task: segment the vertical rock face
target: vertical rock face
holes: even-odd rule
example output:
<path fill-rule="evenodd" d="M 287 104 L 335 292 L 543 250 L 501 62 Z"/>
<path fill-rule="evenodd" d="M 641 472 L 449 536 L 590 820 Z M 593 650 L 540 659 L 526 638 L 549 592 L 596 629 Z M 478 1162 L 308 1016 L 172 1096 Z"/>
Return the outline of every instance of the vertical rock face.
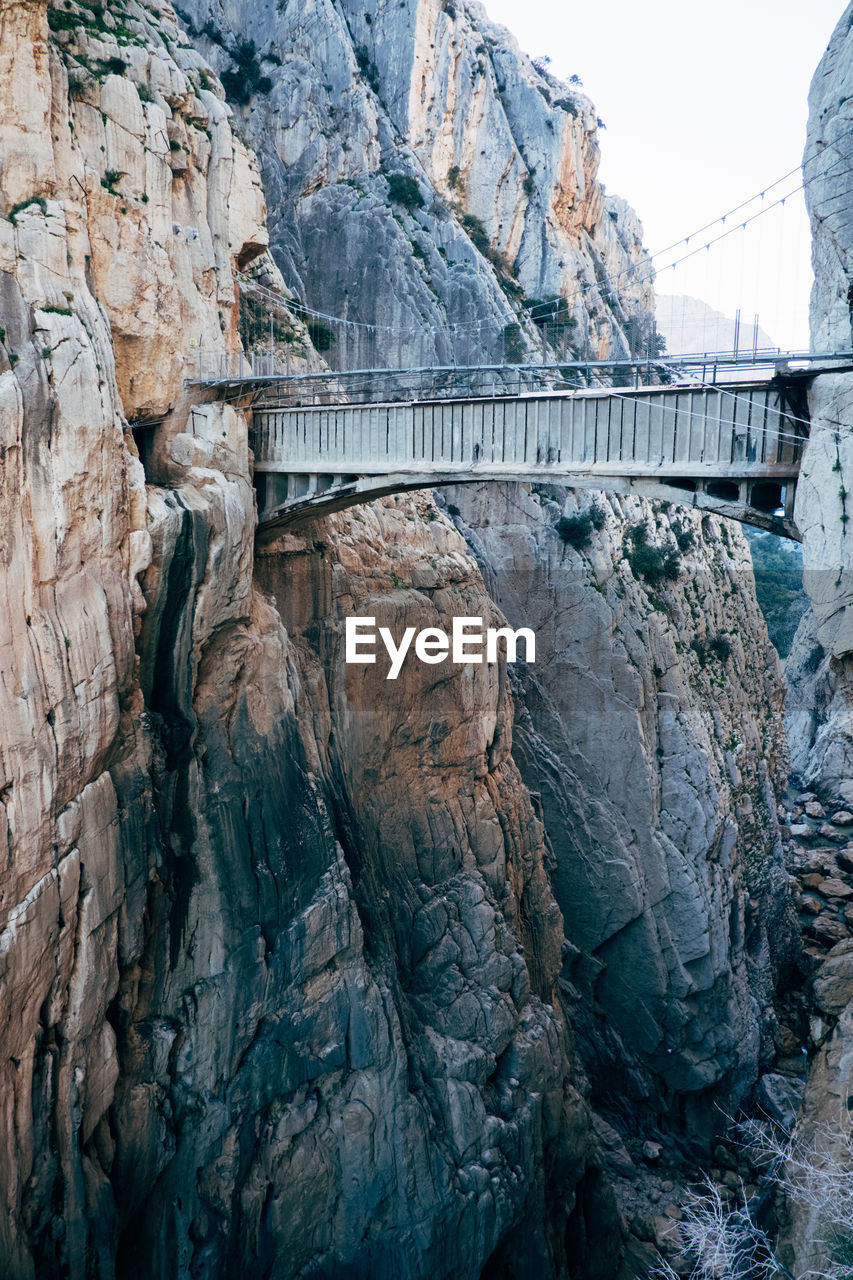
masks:
<path fill-rule="evenodd" d="M 811 431 L 798 487 L 796 517 L 804 536 L 804 582 L 813 604 L 813 616 L 803 618 L 786 668 L 791 689 L 789 724 L 794 764 L 805 785 L 818 792 L 825 802 L 853 803 L 853 567 L 848 516 L 853 475 L 853 449 L 849 427 L 853 401 L 849 374 L 817 378 L 810 393 Z M 853 342 L 853 220 L 848 185 L 853 149 L 850 95 L 853 91 L 853 6 L 846 7 L 811 85 L 809 126 L 804 162 L 806 196 L 812 222 L 814 279 L 811 313 L 812 343 L 817 350 L 848 350 Z M 828 1020 L 815 1019 L 824 1043 L 811 1066 L 798 1131 L 802 1145 L 830 1149 L 835 1141 L 844 1163 L 849 1155 L 841 1134 L 849 1131 L 848 1104 L 851 1091 L 851 1000 L 853 993 L 847 961 L 848 942 L 840 942 L 814 971 L 817 1010 Z M 797 1274 L 834 1264 L 836 1253 L 820 1216 L 795 1205 L 788 1237 L 788 1259 Z M 828 1004 L 820 993 L 832 985 L 834 998 Z"/>
<path fill-rule="evenodd" d="M 201 403 L 186 385 L 200 354 L 237 352 L 235 273 L 265 251 L 264 203 L 254 159 L 234 133 L 220 83 L 166 3 L 83 6 L 6 5 L 0 26 L 0 425 L 4 434 L 3 634 L 0 937 L 1 1271 L 11 1277 L 363 1276 L 600 1275 L 602 1263 L 579 1242 L 621 1234 L 588 1114 L 621 1061 L 650 1114 L 711 1088 L 738 1096 L 754 1076 L 766 1027 L 776 848 L 770 789 L 776 760 L 774 673 L 762 684 L 764 634 L 743 580 L 741 543 L 661 516 L 649 533 L 653 545 L 695 537 L 694 586 L 637 583 L 613 512 L 578 558 L 553 531 L 560 505 L 511 490 L 465 495 L 464 533 L 426 497 L 380 503 L 269 546 L 256 558 L 246 414 L 225 401 Z M 278 256 L 291 281 L 347 303 L 337 272 L 354 268 L 367 319 L 391 307 L 447 345 L 453 321 L 475 313 L 495 340 L 516 317 L 513 278 L 530 296 L 585 287 L 576 327 L 585 344 L 625 351 L 648 299 L 632 267 L 618 303 L 601 282 L 643 261 L 636 224 L 597 188 L 591 107 L 534 70 L 477 9 L 424 3 L 387 14 L 327 6 L 229 9 L 235 31 L 265 21 L 288 44 L 284 66 L 238 52 L 250 92 L 272 81 L 247 124 L 262 139 Z M 396 627 L 447 625 L 458 614 L 526 622 L 521 599 L 557 662 L 514 680 L 506 666 L 447 669 L 411 663 L 392 687 L 381 668 L 344 666 L 341 619 L 356 612 Z M 390 208 L 383 157 L 417 180 L 427 210 Z M 227 74 L 223 25 L 202 9 L 188 13 Z M 347 117 L 341 130 L 316 127 L 331 105 Z M 631 521 L 653 520 L 647 507 L 624 507 Z"/>
<path fill-rule="evenodd" d="M 853 704 L 853 674 L 849 661 L 836 659 L 826 652 L 818 639 L 814 615 L 808 613 L 801 622 L 785 667 L 788 690 L 786 697 L 786 721 L 791 748 L 793 773 L 807 788 L 817 790 L 845 805 L 853 803 L 853 722 L 850 717 Z"/>
<path fill-rule="evenodd" d="M 244 76 L 239 116 L 260 158 L 269 202 L 271 239 L 285 278 L 309 305 L 378 329 L 336 327 L 333 360 L 397 360 L 413 365 L 515 358 L 541 346 L 541 332 L 530 320 L 530 302 L 559 295 L 568 299 L 568 323 L 557 338 L 562 348 L 595 358 L 644 349 L 651 318 L 651 275 L 636 217 L 623 201 L 606 197 L 596 178 L 599 156 L 594 109 L 586 96 L 531 64 L 505 30 L 492 24 L 480 4 L 410 0 L 393 7 L 378 3 L 252 5 L 235 0 L 186 0 L 181 12 L 220 72 Z M 414 191 L 394 193 L 394 174 L 414 180 Z"/>
<path fill-rule="evenodd" d="M 774 802 L 787 768 L 777 664 L 756 605 L 747 545 L 738 532 L 687 512 L 654 517 L 640 500 L 581 501 L 580 509 L 558 489 L 531 494 L 509 487 L 458 491 L 454 496 L 500 607 L 513 624 L 534 626 L 545 661 L 520 676 L 516 751 L 525 781 L 539 796 L 554 863 L 552 877 L 569 939 L 579 950 L 571 978 L 619 1037 L 618 1065 L 635 1064 L 635 1101 L 640 1101 L 653 1073 L 678 1093 L 698 1093 L 725 1078 L 735 1094 L 754 1081 L 772 1029 L 773 948 L 784 933 L 776 913 L 786 894 Z M 639 570 L 631 533 L 640 528 L 680 566 L 673 582 Z M 576 527 L 586 519 L 586 546 L 567 546 L 555 527 L 564 508 Z M 593 1082 L 606 1095 L 606 1075 Z"/>
<path fill-rule="evenodd" d="M 850 765 L 853 736 L 853 692 L 851 688 L 851 573 L 848 512 L 853 475 L 850 433 L 846 426 L 853 408 L 848 375 L 828 375 L 816 379 L 810 392 L 811 431 L 797 493 L 796 519 L 804 538 L 804 582 L 813 606 L 813 619 L 805 619 L 787 666 L 793 693 L 789 726 L 795 765 L 804 782 L 830 799 L 853 800 Z M 812 342 L 817 350 L 849 349 L 853 340 L 850 303 L 853 274 L 853 225 L 844 182 L 853 155 L 849 93 L 853 91 L 853 37 L 849 26 L 853 9 L 847 6 L 812 82 L 808 134 L 804 158 L 805 190 L 812 224 L 815 279 L 811 310 Z"/>
<path fill-rule="evenodd" d="M 128 420 L 169 410 L 202 343 L 224 352 L 233 339 L 233 267 L 265 244 L 262 195 L 247 152 L 232 137 L 222 100 L 197 84 L 203 61 L 188 44 L 168 7 L 129 6 L 121 16 L 35 4 L 5 6 L 0 14 L 2 217 L 0 221 L 1 373 L 4 490 L 2 764 L 3 775 L 2 998 L 3 1201 L 0 1252 L 8 1276 L 109 1274 L 120 1224 L 115 1207 L 116 1132 L 110 1127 L 126 1046 L 120 1015 L 123 985 L 144 952 L 150 876 L 161 857 L 150 772 L 159 735 L 148 732 L 162 688 L 144 701 L 133 644 L 146 605 L 137 579 L 176 531 L 185 530 L 184 579 L 206 621 L 194 620 L 195 659 L 206 635 L 248 611 L 253 498 L 248 476 L 245 421 L 227 407 L 211 406 L 197 417 L 192 445 L 196 470 L 185 491 L 148 494 Z M 192 697 L 192 659 L 177 681 L 186 706 Z M 172 469 L 187 477 L 178 433 L 175 450 Z M 173 642 L 179 627 L 174 613 L 160 631 Z"/>
<path fill-rule="evenodd" d="M 2 1255 L 4 1275 L 476 1274 L 495 1250 L 532 1265 L 559 1268 L 561 1228 L 586 1159 L 584 1107 L 570 1085 L 569 1035 L 554 995 L 562 939 L 560 916 L 545 877 L 543 833 L 510 755 L 512 708 L 506 683 L 488 670 L 441 693 L 413 684 L 396 706 L 443 699 L 446 720 L 423 719 L 420 731 L 401 714 L 395 753 L 366 711 L 377 697 L 370 683 L 344 680 L 335 628 L 347 597 L 393 610 L 383 547 L 406 578 L 433 582 L 433 595 L 412 596 L 412 611 L 491 609 L 474 562 L 444 520 L 416 524 L 409 504 L 400 515 L 372 515 L 368 539 L 338 537 L 339 551 L 321 558 L 308 543 L 274 573 L 297 643 L 289 641 L 278 612 L 252 584 L 253 505 L 243 415 L 222 404 L 188 407 L 183 382 L 200 348 L 226 352 L 235 343 L 233 271 L 263 249 L 262 200 L 249 158 L 231 132 L 216 80 L 187 43 L 168 7 L 129 6 L 119 18 L 38 5 L 3 10 L 3 370 L 7 532 L 4 715 Z M 144 442 L 148 470 L 166 486 L 146 489 L 127 420 L 164 420 Z"/>
<path fill-rule="evenodd" d="M 813 80 L 809 97 L 810 117 L 803 163 L 806 195 L 812 223 L 815 280 L 811 311 L 812 342 L 816 350 L 849 350 L 853 341 L 850 283 L 853 278 L 853 221 L 845 183 L 853 155 L 849 90 L 853 89 L 853 34 L 850 29 L 851 7 L 841 18 Z M 849 487 L 853 482 L 853 462 L 849 432 L 843 429 L 851 409 L 847 375 L 817 378 L 810 393 L 811 431 L 798 487 L 796 517 L 804 539 L 805 584 L 813 603 L 818 637 L 823 647 L 836 658 L 853 651 L 850 594 L 851 559 L 848 523 Z"/>

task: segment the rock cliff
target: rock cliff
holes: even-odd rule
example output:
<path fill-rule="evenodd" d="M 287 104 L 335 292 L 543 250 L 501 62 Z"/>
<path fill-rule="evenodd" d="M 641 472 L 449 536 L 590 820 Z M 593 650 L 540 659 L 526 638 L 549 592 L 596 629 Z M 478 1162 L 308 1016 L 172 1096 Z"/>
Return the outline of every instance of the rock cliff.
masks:
<path fill-rule="evenodd" d="M 784 785 L 787 767 L 778 666 L 755 601 L 748 548 L 740 532 L 687 511 L 652 514 L 637 498 L 576 504 L 559 489 L 529 493 L 510 487 L 454 494 L 497 601 L 512 624 L 534 626 L 548 660 L 519 679 L 516 750 L 527 785 L 538 794 L 554 860 L 552 877 L 570 941 L 579 948 L 574 980 L 621 1040 L 612 1070 L 642 1063 L 635 1102 L 655 1091 L 648 1078 L 659 1077 L 675 1094 L 699 1094 L 721 1080 L 742 1096 L 768 1060 L 774 1027 L 772 950 L 784 939 L 785 880 L 776 821 L 776 794 Z M 639 531 L 675 557 L 678 572 L 665 578 L 636 557 Z M 595 541 L 575 549 L 559 537 L 559 519 L 582 519 L 585 511 L 601 527 Z"/>
<path fill-rule="evenodd" d="M 407 4 L 393 13 L 317 5 L 175 12 L 159 0 L 93 8 L 35 1 L 0 8 L 0 307 L 0 418 L 4 439 L 3 672 L 0 1124 L 7 1157 L 0 1172 L 0 1259 L 9 1277 L 437 1276 L 615 1275 L 623 1231 L 610 1176 L 636 1180 L 647 1136 L 707 1138 L 706 1097 L 741 1098 L 771 1054 L 773 952 L 782 940 L 775 802 L 779 690 L 739 536 L 628 502 L 593 519 L 587 548 L 572 550 L 555 530 L 566 494 L 463 493 L 440 509 L 429 496 L 375 504 L 255 550 L 247 413 L 185 387 L 201 353 L 225 357 L 239 350 L 236 275 L 267 252 L 264 197 L 254 157 L 237 135 L 223 81 L 261 152 L 276 261 L 304 299 L 398 322 L 444 352 L 456 323 L 483 319 L 482 341 L 541 340 L 520 299 L 585 288 L 568 329 L 593 350 L 628 350 L 648 312 L 639 232 L 625 205 L 607 203 L 596 182 L 593 108 L 534 68 L 476 6 Z M 526 620 L 529 607 L 554 662 L 513 679 L 506 667 L 406 669 L 389 698 L 380 670 L 343 665 L 341 620 L 353 611 L 419 627 L 465 615 Z M 424 207 L 396 209 L 382 162 L 419 183 Z M 621 1144 L 614 1107 L 622 1094 L 638 1105 Z M 293 316 L 304 360 L 318 360 Z M 485 199 L 496 164 L 507 180 Z"/>
<path fill-rule="evenodd" d="M 848 350 L 853 340 L 849 292 L 853 230 L 845 183 L 853 152 L 849 90 L 853 81 L 853 44 L 850 37 L 848 7 L 816 72 L 809 95 L 809 124 L 803 164 L 806 199 L 811 219 L 815 279 L 811 308 L 812 345 L 817 350 Z M 850 399 L 846 376 L 818 377 L 810 392 L 811 431 L 797 494 L 796 519 L 803 535 L 805 583 L 813 603 L 818 639 L 827 652 L 838 658 L 853 651 L 850 601 L 850 551 L 848 543 L 848 489 L 853 471 L 849 434 L 844 428 Z"/>
<path fill-rule="evenodd" d="M 789 727 L 794 765 L 802 781 L 826 805 L 849 807 L 853 799 L 853 613 L 850 590 L 853 579 L 848 517 L 853 468 L 849 423 L 852 404 L 848 374 L 817 378 L 810 393 L 811 431 L 798 488 L 796 518 L 804 536 L 804 580 L 814 611 L 802 621 L 786 668 L 791 689 Z M 853 6 L 846 6 L 811 85 L 808 135 L 803 163 L 806 195 L 812 225 L 815 280 L 810 313 L 814 349 L 849 349 L 853 340 L 851 301 L 853 297 L 853 227 L 847 183 L 853 152 L 850 94 L 853 90 Z M 838 941 L 825 959 L 815 955 L 813 981 L 819 1047 L 809 1074 L 799 1130 L 803 1144 L 819 1143 L 847 1155 L 843 1135 L 849 1131 L 848 1096 L 851 1092 L 851 1052 L 849 942 L 843 900 L 830 901 Z M 826 1267 L 832 1260 L 834 1246 L 817 1214 L 795 1207 L 788 1243 L 788 1260 L 795 1270 Z M 838 877 L 838 866 L 847 871 L 847 852 L 824 847 L 812 850 L 813 869 Z"/>
<path fill-rule="evenodd" d="M 848 485 L 853 484 L 849 433 L 844 427 L 850 399 L 847 375 L 827 375 L 814 380 L 810 394 L 811 430 L 797 493 L 796 519 L 804 538 L 804 583 L 813 605 L 813 617 L 802 625 L 798 655 L 791 655 L 790 679 L 798 691 L 793 705 L 798 709 L 790 727 L 795 759 L 805 780 L 842 799 L 850 792 L 849 754 L 851 737 L 850 654 L 853 650 L 850 597 L 851 552 L 848 543 Z M 844 183 L 853 151 L 847 90 L 853 83 L 853 56 L 848 7 L 815 74 L 811 89 L 809 127 L 803 163 L 806 195 L 812 226 L 815 279 L 811 307 L 812 343 L 817 350 L 848 349 L 853 338 L 849 300 L 853 247 L 853 231 Z"/>
<path fill-rule="evenodd" d="M 399 361 L 409 365 L 502 361 L 542 350 L 544 307 L 533 304 L 559 296 L 567 300 L 561 322 L 547 334 L 563 356 L 574 352 L 593 358 L 645 349 L 653 317 L 651 275 L 636 217 L 624 201 L 606 196 L 598 181 L 597 117 L 588 98 L 529 61 L 506 30 L 492 24 L 480 4 L 409 0 L 392 8 L 380 2 L 247 5 L 237 0 L 186 0 L 180 12 L 220 73 L 242 77 L 236 116 L 258 153 L 267 194 L 272 247 L 285 278 L 306 304 L 370 328 L 335 326 L 331 360 L 361 367 Z"/>

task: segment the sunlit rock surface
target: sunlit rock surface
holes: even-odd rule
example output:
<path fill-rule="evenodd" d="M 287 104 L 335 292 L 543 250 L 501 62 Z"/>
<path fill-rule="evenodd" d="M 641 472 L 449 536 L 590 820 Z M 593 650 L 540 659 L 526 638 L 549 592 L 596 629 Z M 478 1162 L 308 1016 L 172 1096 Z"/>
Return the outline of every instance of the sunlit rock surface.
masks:
<path fill-rule="evenodd" d="M 529 318 L 544 313 L 529 304 L 558 295 L 568 298 L 567 325 L 555 337 L 560 355 L 597 358 L 645 350 L 652 320 L 652 276 L 635 213 L 621 199 L 606 196 L 597 179 L 599 152 L 595 109 L 579 88 L 555 80 L 544 65 L 534 66 L 506 30 L 491 22 L 480 4 L 409 0 L 392 8 L 376 3 L 256 5 L 233 0 L 186 0 L 180 11 L 219 71 L 245 75 L 256 87 L 234 111 L 258 153 L 267 193 L 272 246 L 286 279 L 309 305 L 380 329 L 337 328 L 333 359 L 364 368 L 371 361 L 417 365 L 499 361 L 541 355 L 542 332 Z M 412 200 L 392 198 L 389 181 L 395 175 L 409 176 L 418 186 Z"/>
<path fill-rule="evenodd" d="M 678 581 L 649 592 L 626 565 L 616 513 L 609 514 L 567 582 L 559 568 L 575 555 L 552 529 L 562 505 L 509 489 L 458 497 L 464 533 L 425 495 L 342 515 L 256 552 L 247 413 L 187 387 L 201 357 L 238 355 L 236 273 L 257 266 L 274 285 L 257 164 L 235 132 L 220 80 L 167 4 L 130 2 L 120 10 L 8 5 L 0 15 L 0 352 L 0 422 L 4 436 L 3 653 L 0 1133 L 0 1269 L 13 1279 L 266 1275 L 589 1275 L 616 1262 L 623 1234 L 605 1164 L 641 1160 L 642 1134 L 622 1138 L 589 1109 L 620 1096 L 620 1060 L 642 1119 L 703 1137 L 709 1088 L 730 1099 L 747 1090 L 765 1054 L 778 900 L 773 805 L 778 695 L 739 540 L 700 527 Z M 337 272 L 352 269 L 366 317 L 411 318 L 447 352 L 454 322 L 474 315 L 496 342 L 517 321 L 528 347 L 541 337 L 517 312 L 512 280 L 531 297 L 584 287 L 568 337 L 592 351 L 627 351 L 648 304 L 638 228 L 596 185 L 593 108 L 545 101 L 565 92 L 531 67 L 478 10 L 422 3 L 387 19 L 325 8 L 233 10 L 229 21 L 281 23 L 282 65 L 261 63 L 242 127 L 261 143 L 275 252 L 287 283 L 344 305 Z M 543 665 L 525 676 L 504 666 L 451 669 L 409 664 L 390 693 L 379 669 L 344 666 L 342 618 L 356 611 L 421 628 L 463 614 L 521 622 L 534 609 Z M 389 203 L 384 157 L 422 184 L 423 210 Z M 199 10 L 200 42 L 224 73 L 223 27 Z M 491 256 L 481 253 L 453 208 L 484 225 Z M 605 306 L 601 264 L 626 287 Z M 669 545 L 677 526 L 662 513 L 650 537 Z M 305 365 L 320 363 L 291 316 Z M 329 130 L 327 105 L 323 88 L 346 118 Z M 625 504 L 630 521 L 656 519 L 647 507 Z M 509 176 L 487 199 L 500 164 Z"/>

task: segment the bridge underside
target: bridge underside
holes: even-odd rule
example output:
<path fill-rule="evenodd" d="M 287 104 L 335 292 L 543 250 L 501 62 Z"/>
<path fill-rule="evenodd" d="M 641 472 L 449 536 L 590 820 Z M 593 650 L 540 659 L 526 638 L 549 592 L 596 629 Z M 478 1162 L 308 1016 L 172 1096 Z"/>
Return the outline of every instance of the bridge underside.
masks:
<path fill-rule="evenodd" d="M 792 517 L 797 474 L 793 468 L 780 467 L 770 476 L 764 466 L 759 475 L 661 474 L 659 478 L 621 473 L 605 474 L 599 465 L 594 474 L 565 470 L 548 465 L 516 471 L 491 467 L 421 471 L 401 470 L 393 474 L 348 476 L 317 473 L 283 473 L 258 465 L 255 475 L 259 512 L 259 536 L 263 538 L 341 510 L 393 494 L 469 483 L 512 482 L 553 485 L 655 499 L 714 513 L 797 541 L 801 538 Z"/>

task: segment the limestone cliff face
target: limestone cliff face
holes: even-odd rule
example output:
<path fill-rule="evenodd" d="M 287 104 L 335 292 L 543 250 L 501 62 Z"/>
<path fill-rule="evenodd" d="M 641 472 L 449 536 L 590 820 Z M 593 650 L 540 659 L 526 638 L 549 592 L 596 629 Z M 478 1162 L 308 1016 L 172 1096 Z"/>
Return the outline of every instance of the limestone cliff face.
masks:
<path fill-rule="evenodd" d="M 516 751 L 526 783 L 538 794 L 554 861 L 552 877 L 569 939 L 579 950 L 570 967 L 573 982 L 619 1036 L 618 1067 L 633 1062 L 637 1073 L 625 1091 L 642 1101 L 656 1075 L 677 1093 L 698 1093 L 724 1079 L 734 1093 L 749 1087 L 768 1053 L 773 1026 L 773 951 L 785 934 L 778 911 L 786 893 L 774 800 L 787 771 L 778 666 L 756 604 L 747 544 L 731 527 L 686 512 L 654 515 L 639 499 L 579 500 L 580 517 L 595 511 L 600 530 L 584 549 L 566 546 L 555 527 L 561 515 L 579 519 L 574 498 L 555 488 L 531 494 L 517 487 L 459 490 L 453 496 L 499 605 L 514 625 L 533 625 L 547 660 L 520 676 Z M 674 582 L 649 581 L 632 557 L 632 535 L 642 527 L 681 568 Z M 607 1093 L 606 1073 L 592 1083 L 599 1095 Z"/>
<path fill-rule="evenodd" d="M 397 703 L 397 728 L 358 716 L 379 702 L 368 682 L 346 687 L 327 604 L 349 597 L 395 605 L 383 551 L 366 567 L 368 541 L 338 536 L 338 552 L 322 558 L 309 542 L 274 569 L 297 639 L 252 580 L 254 516 L 244 415 L 223 404 L 190 405 L 183 384 L 199 348 L 226 353 L 235 343 L 233 272 L 265 247 L 262 199 L 249 156 L 233 136 L 217 82 L 181 33 L 168 6 L 128 6 L 119 17 L 34 4 L 3 8 L 3 396 L 6 532 L 3 733 L 3 1202 L 0 1254 L 6 1276 L 224 1275 L 254 1267 L 279 1276 L 353 1268 L 364 1274 L 475 1275 L 494 1251 L 559 1269 L 562 1233 L 588 1155 L 583 1106 L 571 1086 L 568 1032 L 554 995 L 563 929 L 543 868 L 543 833 L 510 755 L 512 707 L 505 681 L 488 672 L 439 692 L 410 685 Z M 411 597 L 426 616 L 491 608 L 462 540 L 440 519 L 428 539 L 410 508 L 371 518 L 370 534 L 405 579 L 433 577 L 435 600 Z M 445 704 L 446 722 L 406 722 L 428 693 Z M 127 421 L 146 421 L 147 488 Z M 429 805 L 413 783 L 433 777 Z"/>
<path fill-rule="evenodd" d="M 847 804 L 853 801 L 853 566 L 848 519 L 853 472 L 853 449 L 849 427 L 853 399 L 849 374 L 817 378 L 809 395 L 812 425 L 797 497 L 796 519 L 804 535 L 804 582 L 813 604 L 813 617 L 803 618 L 787 666 L 792 693 L 788 724 L 795 766 L 804 783 L 829 803 Z M 811 85 L 809 126 L 804 162 L 806 196 L 812 221 L 814 280 L 811 313 L 812 339 L 815 349 L 849 349 L 853 340 L 853 220 L 847 184 L 853 150 L 850 94 L 853 90 L 853 6 L 846 7 Z M 852 999 L 848 941 L 841 941 L 815 969 L 814 986 L 822 1043 L 810 1070 L 799 1128 L 802 1141 L 825 1144 L 850 1128 L 845 1102 L 851 1090 Z M 833 1248 L 815 1215 L 795 1210 L 788 1243 L 789 1259 L 798 1272 L 828 1265 Z"/>
<path fill-rule="evenodd" d="M 607 198 L 596 178 L 599 156 L 595 110 L 584 95 L 533 66 L 506 30 L 492 24 L 478 3 L 410 0 L 393 7 L 374 2 L 253 5 L 237 0 L 186 0 L 180 11 L 221 73 L 250 71 L 237 115 L 258 153 L 269 203 L 272 247 L 287 281 L 308 305 L 379 329 L 337 329 L 333 358 L 435 364 L 503 359 L 505 351 L 541 350 L 542 337 L 524 302 L 559 295 L 567 299 L 571 322 L 557 338 L 564 356 L 572 351 L 594 358 L 643 349 L 652 312 L 651 276 L 636 216 L 622 200 Z M 418 196 L 401 202 L 389 194 L 389 178 L 396 174 L 414 178 Z"/>
<path fill-rule="evenodd" d="M 850 285 L 853 274 L 853 223 L 845 182 L 853 153 L 851 100 L 849 93 L 853 85 L 853 37 L 850 27 L 851 8 L 847 6 L 811 84 L 809 125 L 803 164 L 806 196 L 812 223 L 815 280 L 811 310 L 812 343 L 816 350 L 849 350 L 853 339 Z M 810 393 L 811 431 L 798 490 L 796 519 L 803 534 L 805 581 L 815 612 L 818 638 L 826 650 L 837 658 L 853 651 L 850 596 L 851 558 L 848 510 L 853 471 L 850 436 L 844 427 L 851 410 L 847 376 L 817 378 Z"/>
<path fill-rule="evenodd" d="M 763 684 L 764 638 L 742 571 L 742 546 L 692 524 L 695 582 L 644 589 L 629 570 L 615 510 L 576 560 L 551 528 L 560 507 L 510 490 L 457 497 L 466 520 L 422 497 L 375 505 L 281 540 L 256 557 L 246 414 L 187 389 L 199 355 L 237 352 L 235 273 L 265 252 L 264 203 L 254 159 L 235 134 L 220 82 L 165 2 L 88 9 L 72 5 L 7 4 L 0 11 L 0 273 L 4 544 L 0 934 L 1 1270 L 10 1277 L 365 1276 L 598 1275 L 615 1265 L 622 1234 L 589 1106 L 614 1101 L 607 1074 L 625 1065 L 633 1100 L 659 1123 L 709 1088 L 740 1097 L 763 1059 L 776 893 L 774 674 Z M 392 155 L 438 191 L 456 162 L 468 201 L 488 183 L 467 134 L 485 143 L 503 94 L 498 154 L 518 168 L 523 120 L 554 121 L 555 143 L 524 161 L 535 188 L 470 206 L 528 291 L 552 291 L 642 255 L 626 211 L 602 215 L 589 107 L 547 104 L 557 90 L 472 9 L 419 5 L 387 25 L 328 8 L 285 10 L 288 57 L 269 92 L 279 111 L 293 92 L 294 117 L 263 116 L 278 159 L 268 172 L 279 260 L 317 273 L 372 261 L 356 242 L 381 227 L 399 244 L 376 149 L 397 128 Z M 446 625 L 452 615 L 520 617 L 525 589 L 553 667 L 514 683 L 505 666 L 446 670 L 411 663 L 389 693 L 382 669 L 345 667 L 341 619 L 357 611 L 393 625 Z M 493 269 L 452 215 L 430 212 L 422 246 L 444 281 L 418 323 L 438 314 L 436 347 L 449 340 L 451 305 L 485 314 L 496 335 L 516 315 Z M 628 343 L 622 319 L 590 288 L 577 323 L 593 345 Z M 314 127 L 318 49 L 349 119 L 341 136 Z M 393 251 L 373 302 L 378 313 L 421 267 Z M 332 216 L 364 169 L 370 221 Z M 383 106 L 354 61 L 362 36 L 386 98 Z M 309 226 L 342 239 L 338 255 L 307 250 Z M 485 90 L 469 91 L 468 56 L 483 57 Z M 387 85 L 400 73 L 407 88 L 395 118 Z M 454 103 L 445 139 L 432 91 Z M 677 531 L 663 515 L 649 537 L 669 544 Z M 537 248 L 533 203 L 551 209 Z M 625 292 L 624 314 L 639 316 L 645 294 Z M 618 983 L 628 969 L 636 976 L 631 1009 Z M 430 89 L 415 111 L 411 85 Z M 587 701 L 572 696 L 584 669 Z M 625 504 L 635 524 L 651 512 Z"/>
<path fill-rule="evenodd" d="M 182 490 L 148 495 L 128 421 L 167 410 L 179 397 L 196 348 L 202 342 L 224 351 L 234 340 L 233 271 L 238 260 L 264 248 L 263 199 L 248 153 L 232 136 L 222 100 L 195 80 L 204 63 L 180 33 L 169 7 L 129 6 L 120 17 L 36 4 L 5 4 L 0 13 L 2 209 L 0 259 L 3 316 L 0 353 L 4 488 L 2 765 L 3 773 L 2 1001 L 3 1201 L 0 1252 L 8 1276 L 108 1273 L 119 1225 L 109 1178 L 115 1171 L 116 1140 L 108 1122 L 124 1051 L 117 1000 L 121 984 L 143 955 L 150 878 L 160 857 L 150 773 L 157 735 L 148 732 L 157 700 L 144 701 L 133 644 L 146 605 L 138 581 L 168 527 L 203 523 L 195 587 L 206 618 L 193 632 L 197 658 L 206 636 L 246 610 L 252 559 L 244 528 L 254 519 L 244 420 L 227 407 L 211 406 L 195 418 L 194 459 L 216 460 Z M 181 679 L 192 683 L 190 654 Z"/>
<path fill-rule="evenodd" d="M 845 805 L 853 803 L 853 686 L 853 673 L 849 662 L 833 658 L 823 647 L 818 639 L 814 614 L 810 613 L 800 623 L 785 668 L 787 685 L 786 704 L 786 721 L 791 750 L 793 772 L 806 788 L 819 791 L 829 799 Z"/>
<path fill-rule="evenodd" d="M 797 493 L 796 518 L 804 539 L 804 581 L 813 606 L 813 620 L 804 620 L 796 652 L 789 659 L 789 678 L 796 691 L 789 726 L 797 768 L 806 783 L 830 797 L 845 801 L 853 795 L 849 767 L 853 729 L 850 665 L 853 640 L 850 597 L 851 557 L 848 511 L 853 474 L 850 434 L 845 425 L 852 409 L 848 374 L 818 377 L 810 393 L 811 431 Z M 850 283 L 853 278 L 853 225 L 843 180 L 853 154 L 849 91 L 853 85 L 853 44 L 848 7 L 815 74 L 810 93 L 810 118 L 804 161 L 807 200 L 812 222 L 815 281 L 811 307 L 812 341 L 816 349 L 848 349 L 853 339 L 850 304 Z"/>

